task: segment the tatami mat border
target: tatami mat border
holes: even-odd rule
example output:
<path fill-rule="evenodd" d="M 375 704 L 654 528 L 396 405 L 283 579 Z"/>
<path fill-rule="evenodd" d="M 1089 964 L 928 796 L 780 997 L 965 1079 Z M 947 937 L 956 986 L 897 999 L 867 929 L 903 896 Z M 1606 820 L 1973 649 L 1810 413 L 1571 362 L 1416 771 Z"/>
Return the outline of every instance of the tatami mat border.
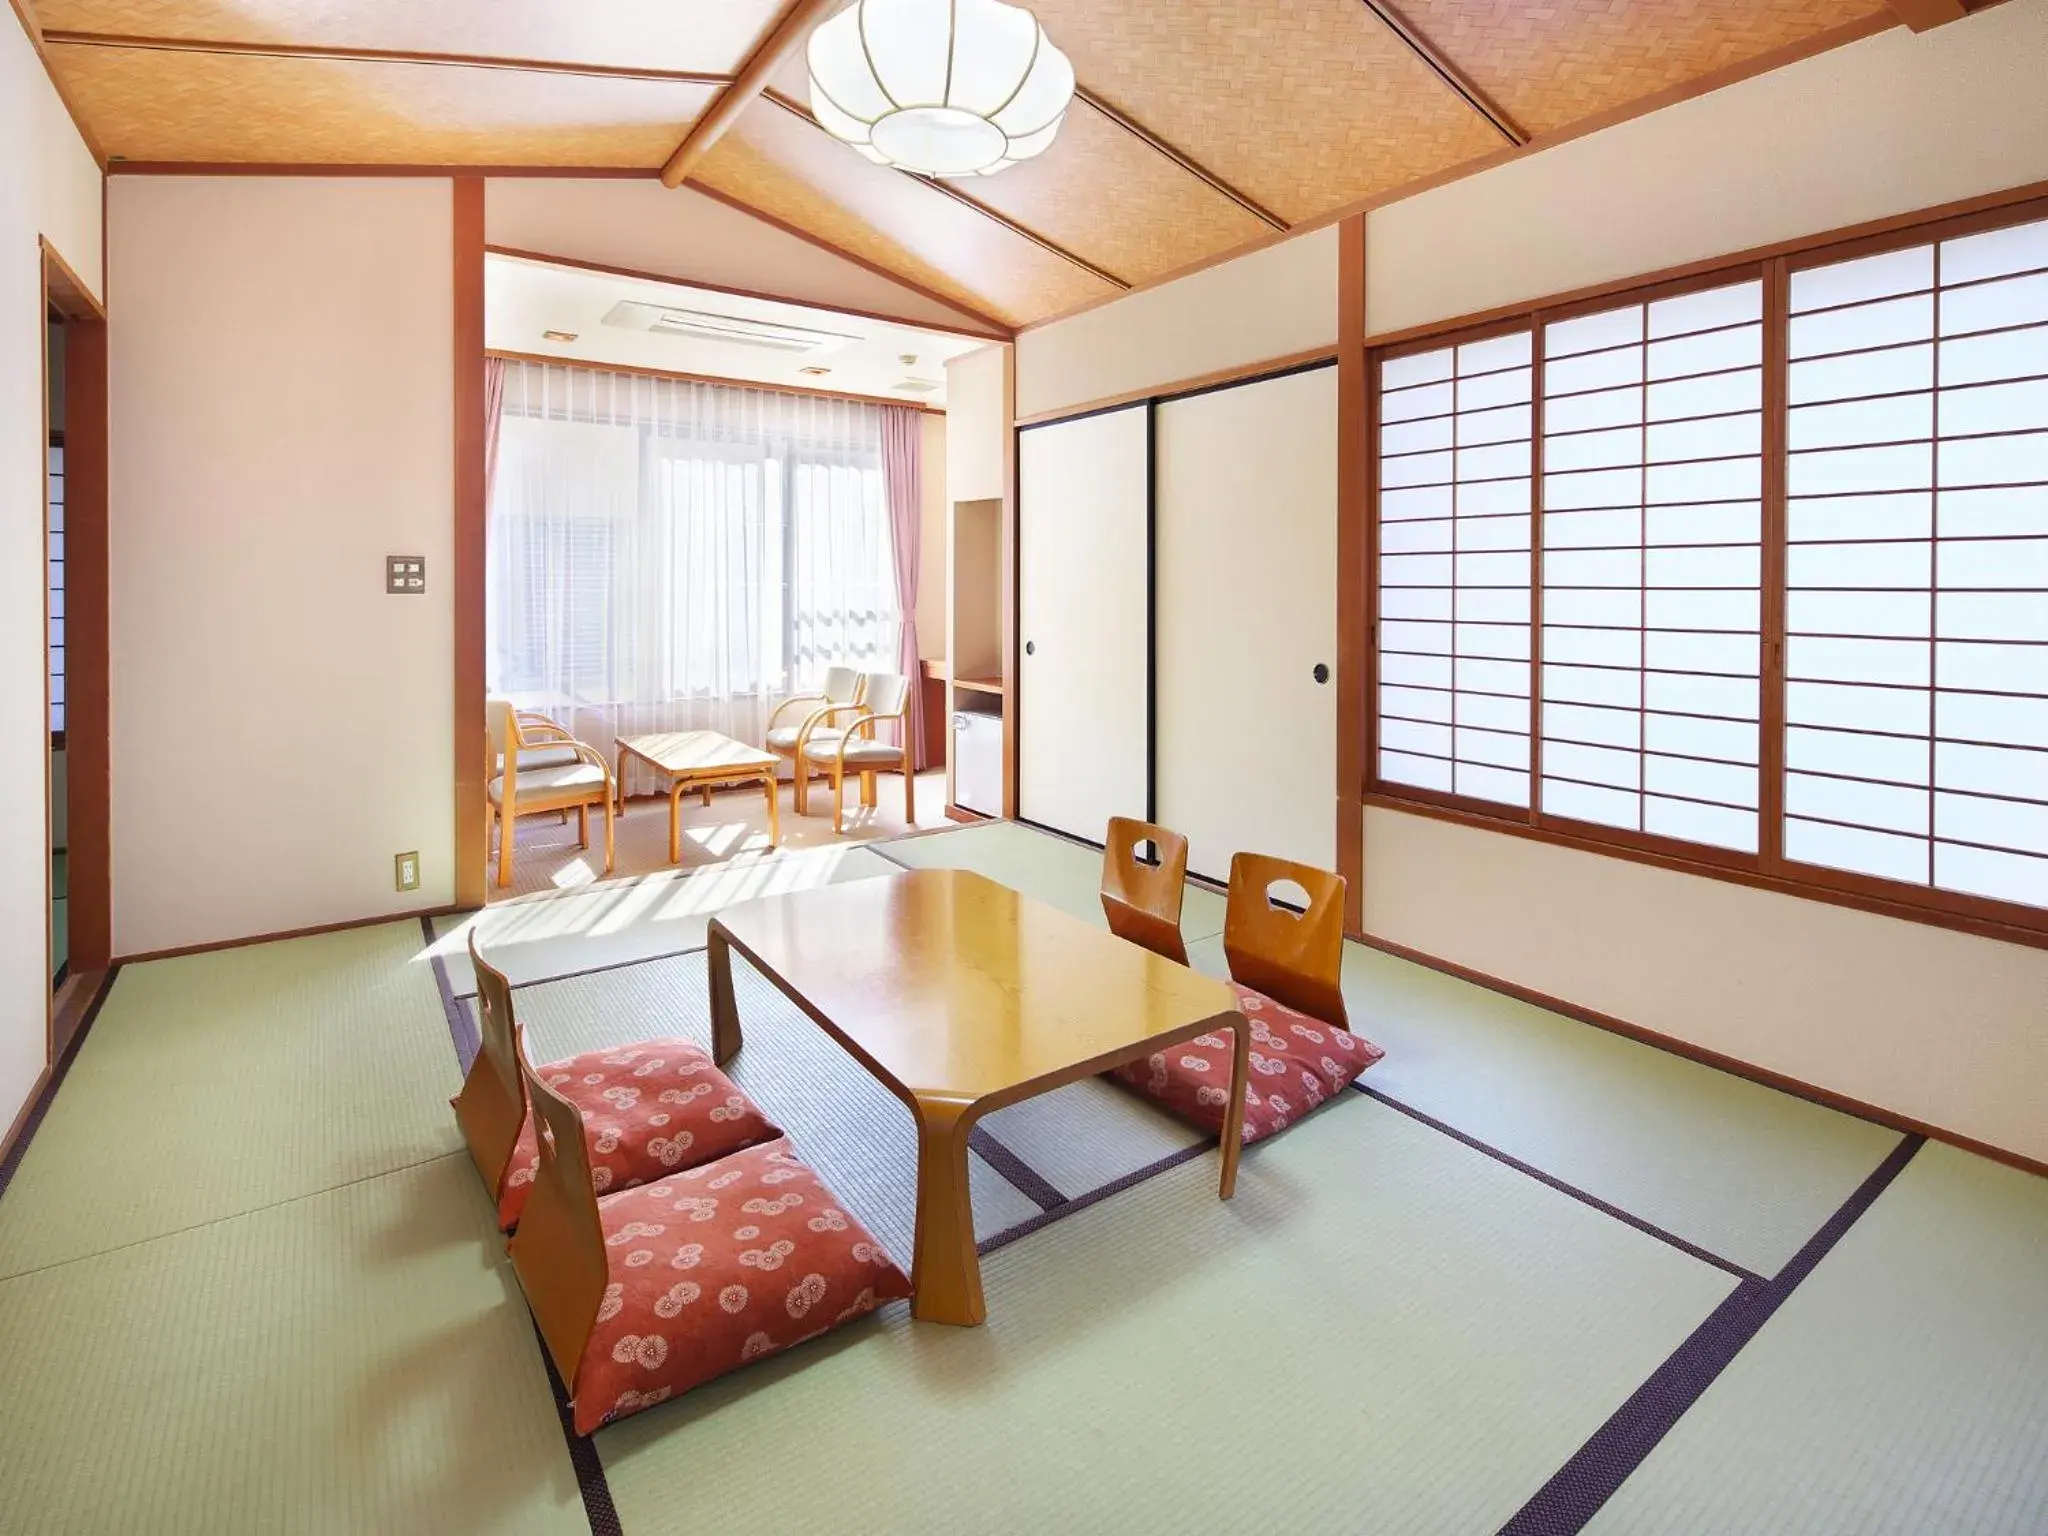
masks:
<path fill-rule="evenodd" d="M 1499 1536 L 1568 1536 L 1582 1530 L 1820 1262 L 1912 1160 L 1928 1138 L 1909 1133 L 1773 1279 L 1745 1279 L 1503 1528 Z"/>

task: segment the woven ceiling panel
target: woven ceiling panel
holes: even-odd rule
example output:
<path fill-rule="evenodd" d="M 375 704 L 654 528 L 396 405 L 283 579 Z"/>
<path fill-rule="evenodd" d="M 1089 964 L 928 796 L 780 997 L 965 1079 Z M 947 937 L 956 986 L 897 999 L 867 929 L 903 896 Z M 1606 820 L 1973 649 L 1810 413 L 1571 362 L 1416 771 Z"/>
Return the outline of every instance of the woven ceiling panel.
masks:
<path fill-rule="evenodd" d="M 1539 6 L 1520 0 L 1397 0 L 1400 13 L 1527 132 L 1539 135 L 1887 9 L 1881 0 L 1547 0 Z"/>
<path fill-rule="evenodd" d="M 1501 148 L 1501 137 L 1457 97 L 1357 0 L 1047 0 L 1032 4 L 1053 40 L 1073 58 L 1081 83 L 1290 222 L 1301 221 Z"/>
<path fill-rule="evenodd" d="M 123 35 L 451 53 L 721 73 L 735 73 L 784 8 L 780 0 L 441 0 L 34 0 L 44 29 Z"/>
<path fill-rule="evenodd" d="M 984 179 L 967 179 L 956 183 L 963 191 L 1127 281 L 1144 281 L 1272 232 L 1268 225 L 1083 103 L 1074 104 L 1055 143 L 1041 156 Z"/>
<path fill-rule="evenodd" d="M 754 103 L 690 178 L 982 313 L 1017 324 L 1054 314 L 1117 291 L 1110 285 L 909 176 L 868 162 L 810 123 L 765 100 Z"/>
<path fill-rule="evenodd" d="M 1271 227 L 1078 99 L 1053 146 L 1042 156 L 988 178 L 964 178 L 955 183 L 962 191 L 1124 280 L 1138 283 L 1270 233 Z M 808 73 L 801 54 L 776 71 L 770 88 L 789 101 L 809 105 Z"/>
<path fill-rule="evenodd" d="M 55 45 L 55 65 L 108 153 L 133 160 L 396 164 L 507 164 L 658 167 L 718 88 L 709 86 L 444 66 L 292 60 Z"/>

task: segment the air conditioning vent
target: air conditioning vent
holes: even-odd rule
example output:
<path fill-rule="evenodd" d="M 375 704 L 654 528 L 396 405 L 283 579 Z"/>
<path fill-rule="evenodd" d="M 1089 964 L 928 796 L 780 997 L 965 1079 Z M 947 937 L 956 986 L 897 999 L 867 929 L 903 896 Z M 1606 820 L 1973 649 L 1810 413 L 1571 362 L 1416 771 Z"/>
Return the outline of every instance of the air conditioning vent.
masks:
<path fill-rule="evenodd" d="M 621 301 L 603 316 L 604 325 L 792 353 L 820 353 L 852 345 L 858 337 L 765 321 L 633 301 Z"/>
<path fill-rule="evenodd" d="M 942 387 L 942 381 L 928 379 L 906 378 L 890 386 L 893 391 L 914 394 L 928 394 Z"/>

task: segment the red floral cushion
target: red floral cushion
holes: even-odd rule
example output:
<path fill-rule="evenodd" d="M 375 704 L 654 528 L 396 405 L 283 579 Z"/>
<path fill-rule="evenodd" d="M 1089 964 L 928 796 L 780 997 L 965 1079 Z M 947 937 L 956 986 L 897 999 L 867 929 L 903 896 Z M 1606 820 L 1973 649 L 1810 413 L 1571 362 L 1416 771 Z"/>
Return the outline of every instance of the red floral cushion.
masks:
<path fill-rule="evenodd" d="M 755 1360 L 794 1346 L 910 1293 L 910 1282 L 860 1222 L 851 1216 L 782 1138 L 601 1200 L 600 1209 L 608 1257 L 608 1285 L 572 1388 L 575 1429 L 582 1434 L 670 1398 Z"/>
<path fill-rule="evenodd" d="M 1338 1092 L 1385 1055 L 1383 1050 L 1364 1038 L 1287 1007 L 1250 988 L 1232 982 L 1251 1033 L 1242 1140 L 1248 1145 L 1276 1132 Z M 1228 1032 L 1212 1032 L 1114 1070 L 1114 1078 L 1210 1133 L 1221 1134 L 1228 1104 L 1233 1044 Z"/>
<path fill-rule="evenodd" d="M 704 1048 L 688 1040 L 662 1038 L 582 1054 L 538 1068 L 538 1077 L 578 1107 L 584 1122 L 594 1190 L 601 1195 L 642 1185 L 782 1134 L 716 1066 Z M 500 1230 L 510 1231 L 516 1224 L 539 1165 L 533 1117 L 529 1111 L 499 1193 Z"/>

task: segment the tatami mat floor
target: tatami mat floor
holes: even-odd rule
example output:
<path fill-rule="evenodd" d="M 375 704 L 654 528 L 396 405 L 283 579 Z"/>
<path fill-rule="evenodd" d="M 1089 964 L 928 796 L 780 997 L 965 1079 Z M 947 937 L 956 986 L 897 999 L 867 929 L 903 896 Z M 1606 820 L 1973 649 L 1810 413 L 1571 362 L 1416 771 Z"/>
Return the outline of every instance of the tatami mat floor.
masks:
<path fill-rule="evenodd" d="M 2006 1532 L 2048 1531 L 2048 1182 L 1797 1100 L 1361 948 L 1345 975 L 1355 1021 L 1390 1051 L 1366 1082 L 1246 1158 L 1235 1201 L 1215 1200 L 1215 1158 L 1188 1130 L 1096 1082 L 990 1116 L 972 1165 L 991 1321 L 976 1331 L 914 1325 L 901 1306 L 571 1445 L 560 1429 L 539 1348 L 446 1106 L 468 1017 L 467 922 L 410 923 L 124 968 L 16 1166 L 0 1173 L 0 1531 L 49 1532 L 979 1532 Z M 519 1015 L 544 1054 L 670 1029 L 704 1034 L 703 923 L 746 896 L 936 864 L 968 866 L 1092 920 L 1097 854 L 1021 827 L 994 825 L 606 883 L 497 905 L 474 922 L 515 980 Z M 909 1258 L 909 1117 L 743 967 L 737 981 L 749 1040 L 734 1070 L 900 1259 Z M 1191 891 L 1186 926 L 1196 964 L 1220 964 L 1221 900 Z"/>

